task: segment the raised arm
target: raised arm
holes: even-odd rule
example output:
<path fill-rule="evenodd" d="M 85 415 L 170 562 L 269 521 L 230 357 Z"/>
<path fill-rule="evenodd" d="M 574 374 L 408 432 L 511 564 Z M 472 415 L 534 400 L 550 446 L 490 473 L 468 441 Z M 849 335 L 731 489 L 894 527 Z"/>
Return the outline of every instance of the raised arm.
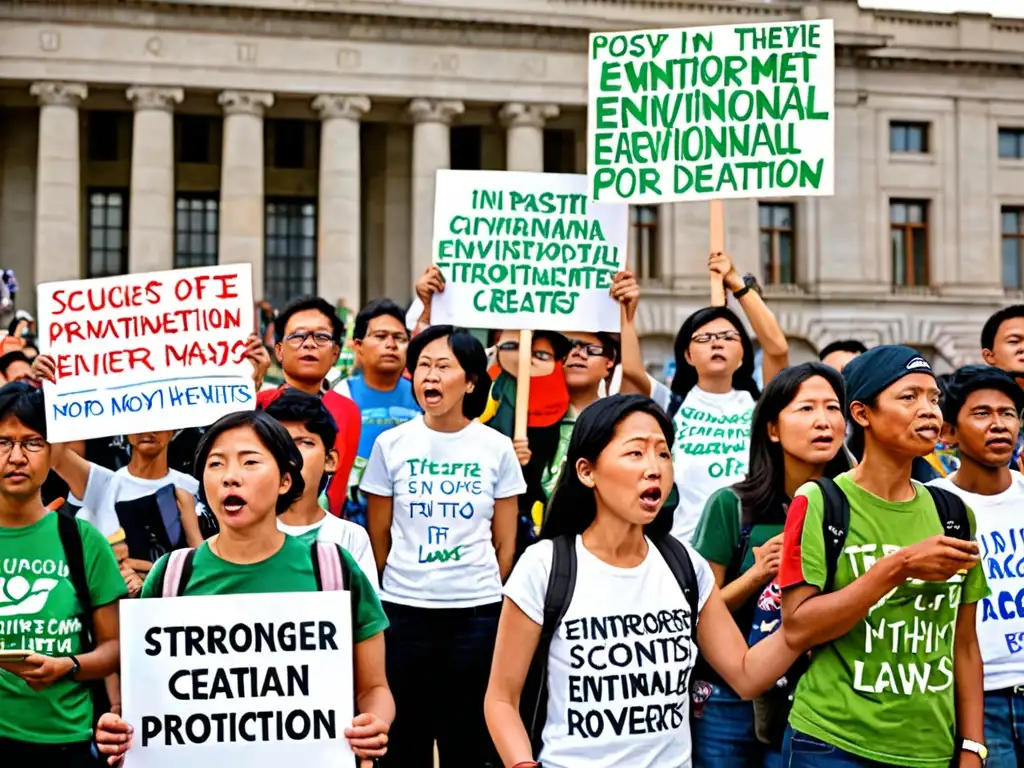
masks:
<path fill-rule="evenodd" d="M 616 274 L 611 290 L 612 296 L 619 302 L 621 323 L 620 340 L 620 356 L 622 379 L 619 392 L 623 394 L 633 393 L 651 396 L 651 383 L 646 371 L 643 361 L 638 333 L 635 324 L 635 319 L 640 293 L 638 284 L 632 272 L 624 271 Z"/>

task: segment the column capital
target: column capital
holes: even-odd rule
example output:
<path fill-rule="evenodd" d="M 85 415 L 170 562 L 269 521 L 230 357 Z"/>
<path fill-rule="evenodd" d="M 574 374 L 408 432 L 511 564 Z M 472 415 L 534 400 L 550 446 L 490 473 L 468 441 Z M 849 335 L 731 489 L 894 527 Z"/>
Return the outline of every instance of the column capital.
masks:
<path fill-rule="evenodd" d="M 182 102 L 184 97 L 184 90 L 180 88 L 167 88 L 143 86 L 132 86 L 126 90 L 127 99 L 132 103 L 135 110 L 173 111 L 174 107 Z"/>
<path fill-rule="evenodd" d="M 312 109 L 317 112 L 322 120 L 333 119 L 337 118 L 358 121 L 370 110 L 372 105 L 371 100 L 366 96 L 350 95 L 322 94 L 315 97 L 312 102 Z"/>
<path fill-rule="evenodd" d="M 62 82 L 37 82 L 30 85 L 30 94 L 36 98 L 40 106 L 63 106 L 78 107 L 88 94 L 88 89 L 86 84 Z"/>
<path fill-rule="evenodd" d="M 446 124 L 450 124 L 453 118 L 464 113 L 465 107 L 464 102 L 452 100 L 435 100 L 418 98 L 411 101 L 408 106 L 407 111 L 415 123 L 425 123 L 434 122 Z"/>
<path fill-rule="evenodd" d="M 225 115 L 246 114 L 262 117 L 265 110 L 274 104 L 274 97 L 272 93 L 252 91 L 224 91 L 218 95 L 218 104 L 223 108 Z"/>
<path fill-rule="evenodd" d="M 543 128 L 547 121 L 557 118 L 560 113 L 560 109 L 557 105 L 549 104 L 536 104 L 515 102 L 506 104 L 500 110 L 498 116 L 500 121 L 506 128 L 523 127 Z"/>

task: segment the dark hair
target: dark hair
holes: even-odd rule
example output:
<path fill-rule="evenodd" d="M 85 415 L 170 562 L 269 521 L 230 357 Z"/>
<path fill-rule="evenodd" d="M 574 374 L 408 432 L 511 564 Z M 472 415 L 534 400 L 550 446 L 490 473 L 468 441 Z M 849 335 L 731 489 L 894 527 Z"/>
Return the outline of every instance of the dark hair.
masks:
<path fill-rule="evenodd" d="M 852 339 L 833 341 L 822 348 L 819 354 L 819 360 L 823 361 L 826 357 L 834 352 L 846 352 L 854 354 L 862 354 L 866 352 L 867 348 L 861 341 Z"/>
<path fill-rule="evenodd" d="M 783 369 L 769 382 L 755 408 L 752 419 L 748 470 L 745 478 L 731 487 L 733 492 L 740 499 L 744 524 L 751 524 L 780 514 L 784 504 L 788 503 L 785 485 L 785 460 L 782 444 L 769 439 L 769 425 L 777 422 L 781 413 L 795 398 L 802 384 L 813 377 L 824 378 L 834 391 L 844 414 L 846 409 L 844 380 L 839 372 L 819 362 L 808 362 Z M 842 446 L 845 435 L 840 435 L 840 449 L 826 467 L 825 477 L 833 477 L 851 468 Z"/>
<path fill-rule="evenodd" d="M 0 375 L 6 376 L 8 370 L 11 365 L 16 362 L 22 362 L 28 365 L 32 365 L 29 359 L 21 350 L 14 350 L 0 356 Z"/>
<path fill-rule="evenodd" d="M 482 415 L 486 409 L 490 388 L 487 357 L 484 347 L 468 330 L 448 325 L 437 325 L 428 327 L 413 338 L 407 350 L 407 369 L 413 376 L 420 355 L 425 347 L 433 341 L 447 337 L 449 347 L 465 372 L 467 380 L 475 384 L 473 391 L 465 395 L 462 407 L 465 418 L 475 419 Z"/>
<path fill-rule="evenodd" d="M 1008 320 L 1024 317 L 1024 305 L 1019 304 L 1009 306 L 999 310 L 992 314 L 985 323 L 981 332 L 980 342 L 982 350 L 992 350 L 995 344 L 996 337 L 1001 325 Z"/>
<path fill-rule="evenodd" d="M 993 390 L 1001 392 L 1011 399 L 1018 413 L 1024 410 L 1024 392 L 1012 376 L 1001 370 L 992 366 L 975 364 L 962 367 L 953 374 L 947 377 L 943 389 L 942 409 L 944 421 L 956 427 L 961 410 L 971 393 L 983 390 Z"/>
<path fill-rule="evenodd" d="M 287 422 L 300 423 L 310 432 L 320 438 L 326 451 L 333 451 L 339 430 L 333 417 L 320 398 L 292 387 L 287 387 L 263 408 L 265 413 L 282 423 Z"/>
<path fill-rule="evenodd" d="M 364 339 L 368 331 L 368 326 L 373 319 L 383 316 L 389 316 L 399 321 L 402 327 L 406 329 L 406 314 L 395 302 L 388 298 L 378 298 L 371 301 L 362 308 L 357 315 L 354 322 L 353 339 Z"/>
<path fill-rule="evenodd" d="M 45 402 L 43 392 L 26 382 L 13 382 L 0 386 L 0 420 L 10 417 L 15 418 L 27 428 L 37 433 L 45 439 L 47 435 L 45 411 Z"/>
<path fill-rule="evenodd" d="M 288 474 L 291 479 L 291 487 L 277 498 L 276 514 L 284 512 L 304 493 L 305 485 L 301 475 L 302 457 L 291 436 L 280 423 L 262 410 L 237 412 L 224 416 L 208 428 L 202 437 L 197 448 L 193 473 L 199 480 L 199 501 L 209 508 L 205 487 L 204 472 L 207 460 L 215 442 L 224 433 L 237 428 L 247 427 L 252 429 L 261 443 L 272 455 L 282 476 Z"/>
<path fill-rule="evenodd" d="M 345 327 L 335 308 L 323 298 L 316 296 L 305 296 L 290 302 L 274 320 L 275 333 L 277 342 L 283 342 L 287 325 L 292 316 L 299 312 L 314 310 L 319 312 L 329 319 L 332 329 L 332 338 L 335 344 L 340 344 L 345 332 Z"/>
<path fill-rule="evenodd" d="M 725 307 L 708 307 L 696 311 L 684 321 L 677 334 L 674 344 L 674 355 L 677 368 L 671 387 L 674 394 L 683 399 L 697 383 L 698 377 L 696 369 L 686 361 L 685 356 L 695 332 L 700 328 L 721 317 L 731 323 L 740 335 L 743 357 L 741 364 L 733 376 L 732 386 L 736 390 L 747 391 L 756 401 L 760 396 L 760 391 L 754 379 L 754 353 L 752 343 L 742 323 L 735 313 Z"/>
<path fill-rule="evenodd" d="M 619 394 L 599 399 L 584 409 L 575 422 L 562 471 L 551 497 L 539 538 L 551 539 L 563 535 L 575 535 L 583 533 L 594 521 L 597 509 L 594 490 L 583 485 L 578 476 L 576 465 L 581 458 L 594 463 L 612 439 L 620 423 L 634 412 L 650 414 L 658 423 L 671 449 L 674 438 L 674 428 L 664 411 L 649 398 L 639 395 L 623 395 Z M 671 507 L 663 506 L 654 520 L 646 526 L 644 533 L 655 540 L 671 534 L 674 511 Z"/>

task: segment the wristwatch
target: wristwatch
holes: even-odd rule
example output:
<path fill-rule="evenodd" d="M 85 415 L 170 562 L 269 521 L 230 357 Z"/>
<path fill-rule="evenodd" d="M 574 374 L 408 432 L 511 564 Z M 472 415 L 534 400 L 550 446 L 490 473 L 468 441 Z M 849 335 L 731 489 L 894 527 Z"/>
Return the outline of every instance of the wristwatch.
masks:
<path fill-rule="evenodd" d="M 755 290 L 760 296 L 761 292 L 756 276 L 751 273 L 748 273 L 743 277 L 744 287 L 738 290 L 733 293 L 734 298 L 738 300 L 751 290 Z"/>
<path fill-rule="evenodd" d="M 962 751 L 973 753 L 978 755 L 983 766 L 986 766 L 988 752 L 987 748 L 984 744 L 968 739 L 962 739 L 961 750 Z"/>
<path fill-rule="evenodd" d="M 80 663 L 75 655 L 69 655 L 68 657 L 71 661 L 73 665 L 71 669 L 60 679 L 62 680 L 67 680 L 69 679 L 74 680 L 80 669 Z"/>

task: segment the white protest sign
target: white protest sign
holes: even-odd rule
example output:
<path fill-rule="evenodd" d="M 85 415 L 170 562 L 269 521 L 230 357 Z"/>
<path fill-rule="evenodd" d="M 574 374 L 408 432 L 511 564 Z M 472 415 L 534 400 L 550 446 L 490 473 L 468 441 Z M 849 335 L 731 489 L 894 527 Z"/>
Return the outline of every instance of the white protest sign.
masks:
<path fill-rule="evenodd" d="M 252 364 L 245 358 L 247 337 L 254 331 L 254 314 L 250 264 L 238 264 L 42 284 L 37 288 L 40 350 L 55 359 L 57 384 L 45 384 L 48 439 L 59 442 L 154 430 L 169 430 L 208 425 L 225 414 L 256 407 Z"/>
<path fill-rule="evenodd" d="M 445 290 L 432 299 L 432 323 L 451 324 L 473 328 L 575 330 L 619 332 L 621 309 L 609 293 L 615 273 L 626 268 L 629 206 L 597 204 L 587 201 L 587 178 L 582 175 L 512 172 L 456 171 L 442 170 L 437 173 L 433 237 L 433 261 L 445 276 Z"/>
<path fill-rule="evenodd" d="M 591 201 L 643 204 L 731 198 L 825 196 L 834 194 L 834 34 L 832 20 L 771 23 L 591 34 L 589 45 L 588 115 L 588 173 Z"/>
<path fill-rule="evenodd" d="M 124 718 L 136 731 L 127 760 L 127 768 L 225 768 L 279 768 L 283 766 L 343 766 L 354 760 L 344 734 L 354 715 L 353 670 L 350 594 L 346 592 L 316 592 L 125 600 L 120 603 L 121 681 Z"/>

